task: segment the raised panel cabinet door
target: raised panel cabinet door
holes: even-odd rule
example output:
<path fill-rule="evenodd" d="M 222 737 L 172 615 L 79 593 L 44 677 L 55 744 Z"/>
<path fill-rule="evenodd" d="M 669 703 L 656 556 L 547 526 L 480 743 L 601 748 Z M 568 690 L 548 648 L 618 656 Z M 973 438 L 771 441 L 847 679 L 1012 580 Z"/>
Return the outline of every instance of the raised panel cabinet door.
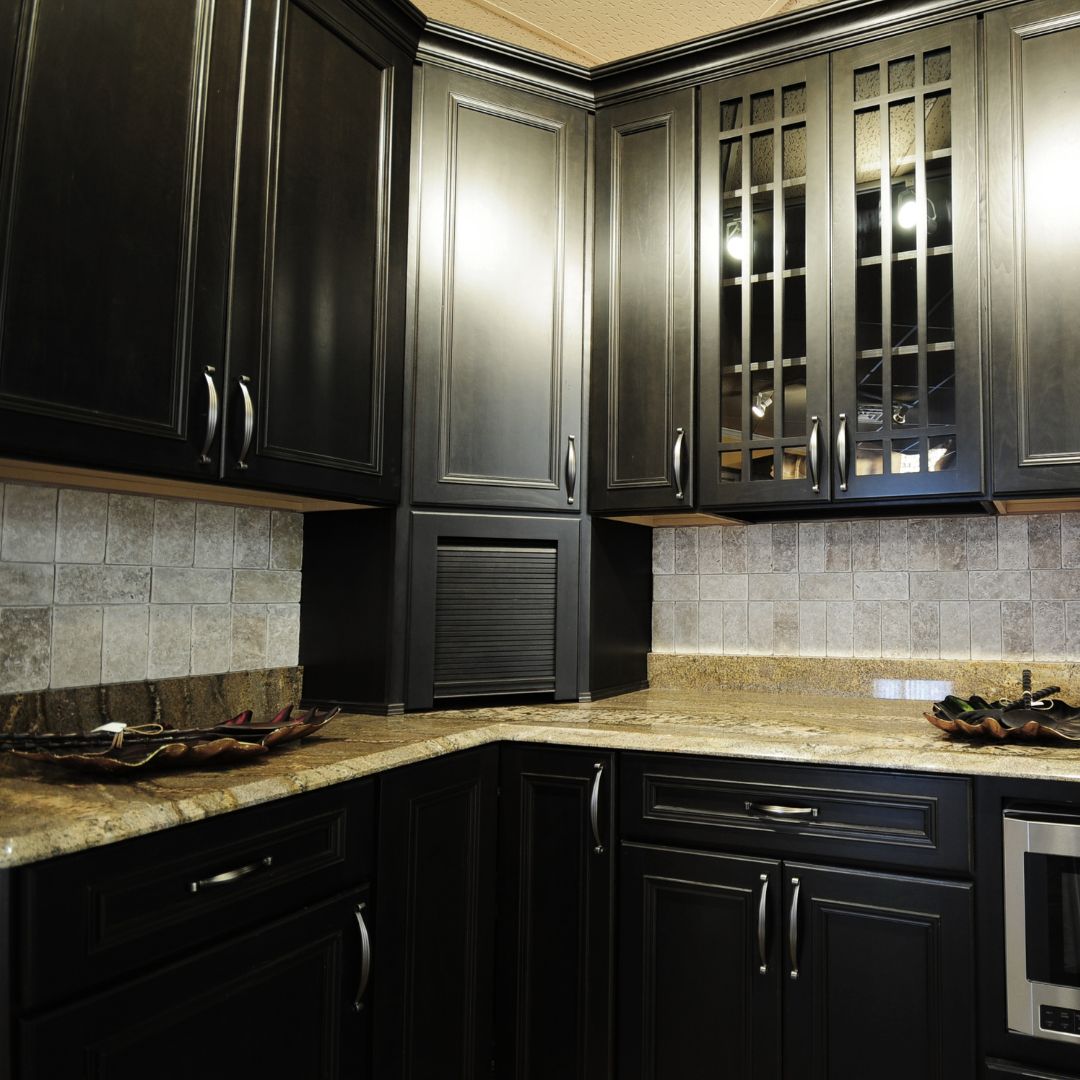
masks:
<path fill-rule="evenodd" d="M 780 863 L 772 861 L 623 844 L 620 851 L 619 997 L 617 1027 L 619 1034 L 619 1080 L 686 1080 L 691 1077 L 723 1076 L 725 1080 L 780 1080 L 781 1001 L 780 942 Z"/>
<path fill-rule="evenodd" d="M 985 22 L 987 71 L 987 115 L 988 203 L 991 307 L 990 354 L 994 424 L 992 485 L 994 494 L 1080 491 L 1080 371 L 1075 361 L 1080 347 L 1080 309 L 1075 301 L 1075 285 L 1080 268 L 1080 208 L 1072 194 L 1071 170 L 1080 158 L 1080 71 L 1075 59 L 1080 45 L 1080 7 L 1074 2 L 1043 0 L 987 14 Z"/>
<path fill-rule="evenodd" d="M 241 55 L 244 44 L 243 5 L 196 0 L 21 0 L 0 23 L 0 73 L 5 74 L 0 175 L 0 455 L 208 478 L 217 477 L 226 329 L 225 302 Z"/>
<path fill-rule="evenodd" d="M 424 67 L 423 82 L 416 333 L 416 374 L 413 495 L 415 503 L 579 511 L 585 462 L 581 435 L 582 395 L 585 208 L 587 125 L 583 109 L 438 68 Z"/>
<path fill-rule="evenodd" d="M 499 935 L 497 943 L 496 1074 L 505 1080 L 598 1080 L 612 1076 L 615 800 L 614 753 L 505 744 L 501 751 L 499 826 Z"/>
<path fill-rule="evenodd" d="M 380 1080 L 484 1080 L 491 1076 L 497 822 L 498 747 L 489 746 L 394 770 L 381 778 L 378 882 L 380 918 L 378 948 L 375 957 L 375 1075 Z"/>
<path fill-rule="evenodd" d="M 184 1080 L 251 1076 L 275 1080 L 337 1080 L 341 1077 L 369 1078 L 369 986 L 363 985 L 371 971 L 370 895 L 366 888 L 335 899 L 216 946 L 147 976 L 19 1022 L 20 1080 L 96 1077 L 100 1080 Z M 268 1029 L 255 1034 L 238 1018 L 254 1009 L 272 1014 Z"/>
<path fill-rule="evenodd" d="M 395 501 L 399 491 L 410 116 L 412 87 L 411 64 L 403 47 L 379 31 L 347 0 L 275 0 L 253 6 L 241 149 L 237 229 L 235 243 L 223 473 L 235 482 L 358 499 Z"/>
<path fill-rule="evenodd" d="M 695 179 L 695 91 L 690 88 L 597 112 L 594 292 L 593 298 L 589 504 L 593 511 L 684 509 L 693 506 L 694 391 Z"/>
<path fill-rule="evenodd" d="M 783 864 L 784 911 L 783 951 L 785 1080 L 865 1080 L 870 1073 L 878 1080 L 975 1080 L 973 890 L 971 884 L 933 881 L 862 871 L 822 868 L 787 862 Z"/>
<path fill-rule="evenodd" d="M 711 508 L 826 502 L 829 496 L 828 351 L 828 252 L 827 59 L 820 57 L 701 86 L 700 297 L 699 504 Z"/>
<path fill-rule="evenodd" d="M 966 19 L 838 52 L 832 56 L 833 309 L 832 368 L 833 498 L 842 500 L 970 495 L 983 492 L 983 428 L 976 80 L 976 19 Z"/>

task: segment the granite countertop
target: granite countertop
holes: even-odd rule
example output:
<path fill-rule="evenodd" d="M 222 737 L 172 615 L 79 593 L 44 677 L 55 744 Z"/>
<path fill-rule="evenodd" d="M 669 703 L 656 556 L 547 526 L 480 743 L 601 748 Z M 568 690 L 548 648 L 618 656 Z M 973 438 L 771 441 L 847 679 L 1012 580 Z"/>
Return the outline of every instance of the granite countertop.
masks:
<path fill-rule="evenodd" d="M 231 768 L 151 773 L 139 779 L 108 780 L 14 759 L 0 762 L 0 868 L 16 866 L 144 834 L 471 747 L 508 740 L 603 748 L 678 752 L 824 765 L 856 766 L 970 775 L 1001 775 L 1015 778 L 1080 781 L 1080 746 L 984 744 L 950 739 L 922 719 L 928 703 L 750 693 L 648 690 L 595 703 L 480 708 L 387 718 L 350 715 L 337 718 L 322 735 Z"/>

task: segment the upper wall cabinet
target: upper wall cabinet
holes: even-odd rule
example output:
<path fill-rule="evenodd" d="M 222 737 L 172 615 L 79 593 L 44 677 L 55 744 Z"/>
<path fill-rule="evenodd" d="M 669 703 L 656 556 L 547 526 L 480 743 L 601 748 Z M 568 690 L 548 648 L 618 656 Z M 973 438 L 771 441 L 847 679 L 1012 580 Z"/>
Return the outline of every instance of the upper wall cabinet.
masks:
<path fill-rule="evenodd" d="M 275 0 L 250 6 L 197 0 L 82 0 L 27 0 L 0 27 L 0 76 L 11 91 L 4 110 L 0 200 L 4 260 L 0 273 L 0 453 L 270 487 L 358 499 L 394 499 L 398 491 L 411 73 L 409 58 L 345 0 Z"/>
<path fill-rule="evenodd" d="M 828 261 L 827 58 L 815 59 L 704 85 L 701 94 L 700 299 L 700 503 L 715 507 L 826 501 L 830 490 L 826 446 L 828 435 Z"/>
<path fill-rule="evenodd" d="M 413 496 L 416 503 L 576 511 L 580 509 L 583 319 L 583 287 L 587 130 L 585 112 L 563 103 L 429 66 L 424 73 L 422 114 Z"/>
<path fill-rule="evenodd" d="M 598 111 L 596 146 L 596 230 L 590 414 L 590 507 L 593 511 L 682 509 L 693 505 L 694 392 L 694 90 L 688 89 Z"/>
<path fill-rule="evenodd" d="M 967 19 L 836 53 L 832 68 L 833 234 L 832 436 L 835 445 L 833 498 L 848 499 L 976 494 L 982 491 L 982 404 L 975 79 L 975 19 Z"/>
<path fill-rule="evenodd" d="M 987 69 L 995 75 L 987 81 L 988 123 L 992 402 L 994 414 L 993 483 L 994 494 L 1080 490 L 1080 428 L 1075 421 L 1080 409 L 1080 309 L 1075 294 L 1080 246 L 1080 207 L 1069 179 L 1080 163 L 1080 9 L 1075 0 L 1046 0 L 995 11 L 986 16 Z"/>

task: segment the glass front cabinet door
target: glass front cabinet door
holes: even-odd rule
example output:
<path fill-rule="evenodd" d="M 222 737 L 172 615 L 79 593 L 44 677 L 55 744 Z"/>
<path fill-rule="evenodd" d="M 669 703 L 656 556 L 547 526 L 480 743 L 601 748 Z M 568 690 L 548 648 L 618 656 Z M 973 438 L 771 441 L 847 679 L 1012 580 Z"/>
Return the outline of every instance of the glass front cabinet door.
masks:
<path fill-rule="evenodd" d="M 826 502 L 829 496 L 828 439 L 828 267 L 827 58 L 821 57 L 708 84 L 701 88 L 700 307 L 700 504 L 716 508 L 761 504 Z"/>
<path fill-rule="evenodd" d="M 975 80 L 975 20 L 968 19 L 836 53 L 832 61 L 833 302 L 832 395 L 833 498 L 840 499 L 965 495 L 982 491 L 982 457 Z"/>

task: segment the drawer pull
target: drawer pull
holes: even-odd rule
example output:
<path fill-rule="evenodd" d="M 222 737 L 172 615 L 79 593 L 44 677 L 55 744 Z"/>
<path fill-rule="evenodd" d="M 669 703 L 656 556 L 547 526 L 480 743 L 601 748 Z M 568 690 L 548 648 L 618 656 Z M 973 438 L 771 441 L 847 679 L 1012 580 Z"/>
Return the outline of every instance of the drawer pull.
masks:
<path fill-rule="evenodd" d="M 798 914 L 800 890 L 800 880 L 797 876 L 791 879 L 793 889 L 792 900 L 789 915 L 789 949 L 791 966 L 790 971 L 790 977 L 793 981 L 799 978 L 798 960 Z"/>
<path fill-rule="evenodd" d="M 241 448 L 238 457 L 237 468 L 243 471 L 249 468 L 246 458 L 250 448 L 253 436 L 255 419 L 253 401 L 247 385 L 252 381 L 248 375 L 240 375 L 238 385 L 243 402 L 244 418 L 244 424 Z"/>
<path fill-rule="evenodd" d="M 360 934 L 361 950 L 361 967 L 358 987 L 353 1005 L 354 1011 L 359 1012 L 363 1010 L 363 998 L 370 978 L 371 962 L 371 948 L 370 935 L 363 914 L 366 904 L 361 902 L 357 906 L 354 912 Z"/>
<path fill-rule="evenodd" d="M 818 809 L 809 807 L 798 807 L 775 804 L 760 804 L 748 801 L 744 803 L 747 812 L 785 818 L 802 818 L 809 817 L 816 818 L 818 814 Z"/>
<path fill-rule="evenodd" d="M 767 899 L 769 884 L 769 875 L 761 874 L 759 879 L 762 883 L 761 887 L 758 910 L 757 939 L 760 963 L 759 974 L 767 974 Z"/>
<path fill-rule="evenodd" d="M 575 436 L 568 436 L 568 442 L 566 468 L 567 501 L 571 506 L 574 502 L 576 489 L 578 468 Z"/>
<path fill-rule="evenodd" d="M 189 892 L 195 893 L 208 888 L 220 886 L 232 883 L 261 869 L 271 867 L 273 862 L 273 856 L 266 856 L 259 861 L 206 878 L 193 881 L 189 884 Z"/>
<path fill-rule="evenodd" d="M 604 849 L 599 830 L 599 804 L 600 786 L 604 769 L 604 762 L 595 762 L 594 767 L 595 773 L 593 779 L 590 801 L 590 822 L 594 843 L 594 854 L 603 854 Z"/>

